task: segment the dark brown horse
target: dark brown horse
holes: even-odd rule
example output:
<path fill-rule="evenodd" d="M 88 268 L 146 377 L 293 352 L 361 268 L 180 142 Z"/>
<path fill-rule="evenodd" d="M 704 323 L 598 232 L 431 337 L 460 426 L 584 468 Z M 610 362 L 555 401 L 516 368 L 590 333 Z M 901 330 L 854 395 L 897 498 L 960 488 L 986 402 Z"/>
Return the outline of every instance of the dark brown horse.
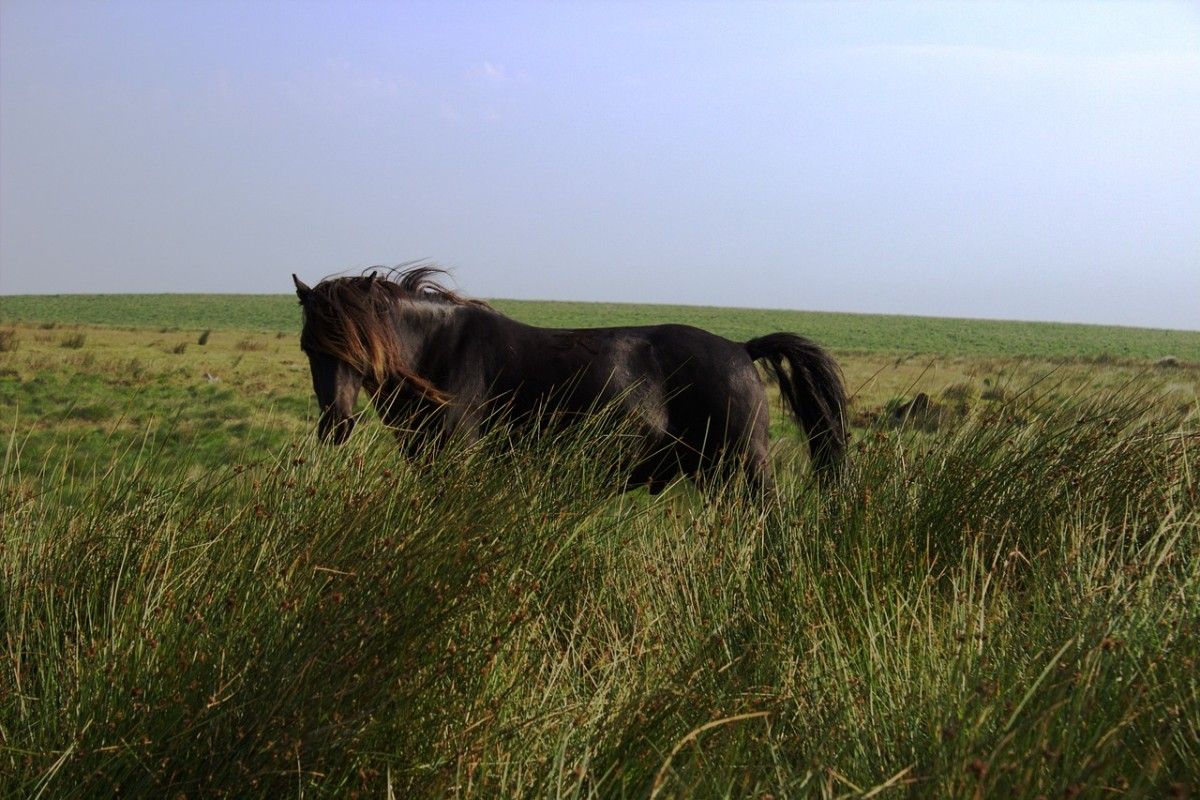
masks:
<path fill-rule="evenodd" d="M 767 489 L 772 483 L 768 444 L 769 415 L 764 384 L 753 362 L 765 360 L 786 402 L 807 435 L 812 461 L 821 472 L 834 472 L 845 454 L 845 395 L 839 369 L 829 354 L 810 340 L 791 333 L 775 333 L 740 344 L 688 325 L 668 325 L 583 329 L 550 329 L 530 326 L 506 317 L 483 302 L 464 298 L 436 281 L 441 270 L 419 266 L 370 276 L 327 279 L 310 288 L 293 276 L 304 315 L 301 346 L 308 356 L 321 414 L 317 429 L 323 439 L 344 443 L 354 427 L 353 405 L 361 388 L 366 388 L 384 423 L 397 430 L 419 430 L 441 439 L 456 436 L 472 438 L 496 422 L 520 424 L 536 418 L 568 419 L 606 407 L 614 408 L 640 431 L 643 446 L 628 476 L 629 486 L 646 485 L 655 493 L 681 473 L 698 479 L 708 477 L 721 465 L 742 467 L 751 485 Z"/>

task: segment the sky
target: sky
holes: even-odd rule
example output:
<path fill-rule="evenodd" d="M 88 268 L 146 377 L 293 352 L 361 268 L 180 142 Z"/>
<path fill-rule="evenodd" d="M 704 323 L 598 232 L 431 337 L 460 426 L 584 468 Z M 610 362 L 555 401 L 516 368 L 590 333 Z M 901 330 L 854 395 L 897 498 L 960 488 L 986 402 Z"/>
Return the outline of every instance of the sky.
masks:
<path fill-rule="evenodd" d="M 1200 328 L 1200 3 L 655 3 L 81 2 L 5 0 L 0 5 L 0 294 L 91 292 L 289 292 L 293 271 L 311 283 L 335 272 L 428 258 L 450 268 L 460 290 L 478 297 L 628 301 Z"/>

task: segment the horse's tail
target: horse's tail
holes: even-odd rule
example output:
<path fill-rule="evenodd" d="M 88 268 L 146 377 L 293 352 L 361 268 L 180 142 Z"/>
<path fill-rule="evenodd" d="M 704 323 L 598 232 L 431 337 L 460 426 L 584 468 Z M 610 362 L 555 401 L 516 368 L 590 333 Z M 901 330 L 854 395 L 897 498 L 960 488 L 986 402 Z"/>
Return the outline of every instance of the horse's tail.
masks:
<path fill-rule="evenodd" d="M 840 369 L 830 354 L 811 340 L 791 333 L 775 333 L 747 341 L 744 346 L 752 360 L 766 359 L 787 404 L 807 436 L 811 459 L 816 469 L 823 472 L 836 470 L 844 458 L 847 442 L 845 423 L 846 396 Z"/>

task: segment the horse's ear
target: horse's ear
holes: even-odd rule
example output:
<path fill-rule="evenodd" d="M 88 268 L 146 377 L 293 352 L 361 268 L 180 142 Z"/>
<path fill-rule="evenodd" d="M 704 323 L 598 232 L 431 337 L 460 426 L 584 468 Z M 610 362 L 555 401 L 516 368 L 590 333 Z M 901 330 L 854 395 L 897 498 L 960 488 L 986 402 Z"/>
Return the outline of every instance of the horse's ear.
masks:
<path fill-rule="evenodd" d="M 378 270 L 372 270 L 372 271 L 369 276 L 369 280 L 373 281 L 377 278 L 378 272 Z"/>
<path fill-rule="evenodd" d="M 310 287 L 303 282 L 293 273 L 292 277 L 295 285 L 297 296 L 302 303 L 307 300 L 312 291 Z"/>

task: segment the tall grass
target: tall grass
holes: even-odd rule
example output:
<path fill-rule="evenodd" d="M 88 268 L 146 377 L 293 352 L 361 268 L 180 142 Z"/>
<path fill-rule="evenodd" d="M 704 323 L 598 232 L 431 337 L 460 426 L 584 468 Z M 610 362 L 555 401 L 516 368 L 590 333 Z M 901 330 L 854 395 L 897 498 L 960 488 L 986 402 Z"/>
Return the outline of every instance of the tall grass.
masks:
<path fill-rule="evenodd" d="M 95 478 L 34 474 L 10 451 L 0 487 L 0 792 L 28 796 L 640 796 L 969 796 L 1160 795 L 1196 787 L 1200 748 L 1200 509 L 1195 468 L 1196 423 L 1148 414 L 1146 400 L 1126 395 L 1087 401 L 996 405 L 932 439 L 906 429 L 873 431 L 858 443 L 839 486 L 818 486 L 800 469 L 783 469 L 779 495 L 765 506 L 735 486 L 706 497 L 685 486 L 658 498 L 611 493 L 606 465 L 622 434 L 600 426 L 559 436 L 496 437 L 434 457 L 405 461 L 387 443 L 358 440 L 337 451 L 302 443 L 195 478 L 152 452 L 126 452 Z M 77 502 L 56 502 L 61 482 L 73 480 Z"/>

